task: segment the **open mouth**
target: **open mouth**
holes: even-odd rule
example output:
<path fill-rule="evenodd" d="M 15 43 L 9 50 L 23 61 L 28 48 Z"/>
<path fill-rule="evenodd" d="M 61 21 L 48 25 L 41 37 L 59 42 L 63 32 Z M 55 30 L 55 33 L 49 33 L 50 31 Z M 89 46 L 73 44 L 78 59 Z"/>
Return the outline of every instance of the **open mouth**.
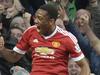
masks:
<path fill-rule="evenodd" d="M 40 31 L 40 25 L 37 23 L 35 23 L 35 24 Z"/>

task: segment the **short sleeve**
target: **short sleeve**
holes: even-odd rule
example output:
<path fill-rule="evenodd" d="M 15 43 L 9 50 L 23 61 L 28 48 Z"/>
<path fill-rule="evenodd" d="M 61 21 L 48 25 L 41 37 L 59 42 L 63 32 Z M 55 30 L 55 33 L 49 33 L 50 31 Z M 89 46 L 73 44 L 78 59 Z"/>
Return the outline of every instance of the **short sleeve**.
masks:
<path fill-rule="evenodd" d="M 29 51 L 30 46 L 29 45 L 29 40 L 30 34 L 29 30 L 26 30 L 23 34 L 20 40 L 17 44 L 13 49 L 15 51 L 20 54 L 25 54 L 28 49 Z"/>
<path fill-rule="evenodd" d="M 69 50 L 70 53 L 70 57 L 75 61 L 78 61 L 84 58 L 84 55 L 79 46 L 78 42 L 76 38 L 73 34 L 69 33 L 70 37 L 69 35 L 70 40 L 69 44 L 68 44 L 70 52 Z"/>

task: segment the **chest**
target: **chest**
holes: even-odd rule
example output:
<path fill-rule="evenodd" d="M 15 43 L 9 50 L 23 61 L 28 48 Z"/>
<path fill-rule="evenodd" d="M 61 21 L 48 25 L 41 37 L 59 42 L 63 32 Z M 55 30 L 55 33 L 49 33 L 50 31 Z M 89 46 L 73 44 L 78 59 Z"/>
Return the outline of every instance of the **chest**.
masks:
<path fill-rule="evenodd" d="M 31 35 L 29 42 L 31 47 L 33 51 L 33 53 L 36 52 L 40 52 L 48 54 L 54 54 L 52 53 L 60 54 L 64 54 L 64 56 L 67 50 L 67 48 L 65 44 L 68 44 L 66 43 L 65 42 L 65 38 L 59 38 L 55 36 L 50 38 L 46 39 L 44 37 L 37 34 L 32 36 Z"/>

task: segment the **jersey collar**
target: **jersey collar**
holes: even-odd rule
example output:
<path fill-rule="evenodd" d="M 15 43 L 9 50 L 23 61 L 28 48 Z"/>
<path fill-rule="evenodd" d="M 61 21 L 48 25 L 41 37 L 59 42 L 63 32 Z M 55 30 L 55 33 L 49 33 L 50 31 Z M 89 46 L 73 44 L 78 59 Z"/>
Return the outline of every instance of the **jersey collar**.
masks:
<path fill-rule="evenodd" d="M 46 39 L 48 39 L 55 35 L 57 31 L 58 26 L 57 25 L 54 31 L 51 35 L 47 36 L 43 36 L 45 35 L 42 36 Z"/>

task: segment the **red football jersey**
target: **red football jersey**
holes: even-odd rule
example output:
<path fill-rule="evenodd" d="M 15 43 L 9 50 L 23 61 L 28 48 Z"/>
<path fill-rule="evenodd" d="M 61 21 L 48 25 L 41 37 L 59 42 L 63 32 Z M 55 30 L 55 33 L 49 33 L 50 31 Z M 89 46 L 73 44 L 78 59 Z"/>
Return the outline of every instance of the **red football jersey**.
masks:
<path fill-rule="evenodd" d="M 32 66 L 31 75 L 68 75 L 68 71 L 67 67 L 68 65 L 68 61 L 69 55 L 74 61 L 78 61 L 85 57 L 84 56 L 77 42 L 77 39 L 69 32 L 62 29 L 57 26 L 55 30 L 51 35 L 47 36 L 40 35 L 38 31 L 36 26 L 31 26 L 33 27 L 28 28 L 24 33 L 21 39 L 13 50 L 21 54 L 25 54 L 29 49 L 30 47 L 32 50 Z"/>

